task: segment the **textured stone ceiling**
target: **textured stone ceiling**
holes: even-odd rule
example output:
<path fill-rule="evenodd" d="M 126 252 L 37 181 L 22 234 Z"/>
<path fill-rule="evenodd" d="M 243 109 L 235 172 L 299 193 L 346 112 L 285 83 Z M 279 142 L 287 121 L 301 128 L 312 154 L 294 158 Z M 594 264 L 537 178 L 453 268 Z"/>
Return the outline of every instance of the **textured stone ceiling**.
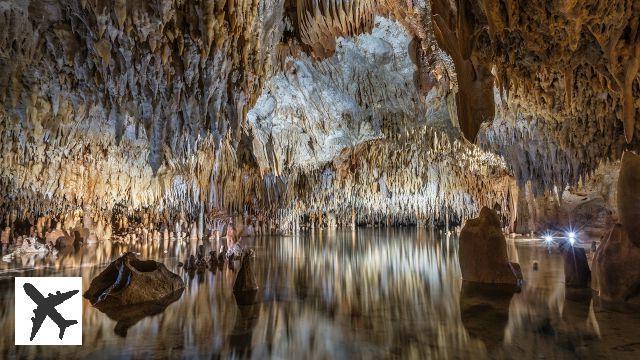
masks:
<path fill-rule="evenodd" d="M 464 217 L 483 205 L 499 204 L 512 223 L 517 211 L 515 200 L 528 182 L 536 196 L 572 185 L 591 175 L 602 161 L 617 160 L 625 148 L 638 150 L 639 127 L 635 121 L 640 103 L 640 85 L 637 80 L 640 57 L 640 4 L 633 0 L 551 2 L 543 0 L 267 0 L 186 1 L 178 0 L 0 0 L 0 180 L 4 209 L 37 214 L 49 211 L 55 214 L 80 208 L 95 212 L 110 211 L 117 203 L 131 209 L 182 210 L 191 214 L 257 212 L 276 215 L 282 220 L 331 212 L 343 220 L 355 213 L 358 220 L 369 221 L 390 216 L 400 221 Z"/>

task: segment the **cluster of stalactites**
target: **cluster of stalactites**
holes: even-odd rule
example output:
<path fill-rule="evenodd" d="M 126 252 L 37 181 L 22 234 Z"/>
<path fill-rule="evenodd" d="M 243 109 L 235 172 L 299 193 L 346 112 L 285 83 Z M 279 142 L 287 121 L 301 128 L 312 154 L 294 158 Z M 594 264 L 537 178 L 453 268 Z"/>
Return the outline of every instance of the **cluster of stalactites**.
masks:
<path fill-rule="evenodd" d="M 119 203 L 135 211 L 151 207 L 157 211 L 186 212 L 190 214 L 219 211 L 234 213 L 268 207 L 264 194 L 265 182 L 254 167 L 240 163 L 230 137 L 219 141 L 212 135 L 191 142 L 186 140 L 180 152 L 189 156 L 173 156 L 168 152 L 165 166 L 155 176 L 147 163 L 149 144 L 143 140 L 136 140 L 126 137 L 117 145 L 108 124 L 96 125 L 94 118 L 102 110 L 97 106 L 89 110 L 88 118 L 78 115 L 74 119 L 68 102 L 62 102 L 58 115 L 52 115 L 50 104 L 40 100 L 38 107 L 28 113 L 32 128 L 25 128 L 21 122 L 0 112 L 0 137 L 4 140 L 0 146 L 0 184 L 2 195 L 0 202 L 6 210 L 14 209 L 26 215 L 49 214 L 53 216 L 80 209 L 89 209 L 100 212 L 109 212 Z"/>
<path fill-rule="evenodd" d="M 373 20 L 377 5 L 375 0 L 297 0 L 297 14 L 301 41 L 310 47 L 316 57 L 323 58 L 331 56 L 335 50 L 337 37 L 344 36 L 353 36 L 365 32 L 370 32 L 373 27 Z"/>
<path fill-rule="evenodd" d="M 254 101 L 271 61 L 271 48 L 279 41 L 282 21 L 282 1 L 259 2 L 248 0 L 228 2 L 213 1 L 191 2 L 166 0 L 155 2 L 118 0 L 114 2 L 70 0 L 60 4 L 36 0 L 21 2 L 0 2 L 0 59 L 8 59 L 0 62 L 0 100 L 7 113 L 20 117 L 23 122 L 40 98 L 50 102 L 55 113 L 61 101 L 73 102 L 73 112 L 95 105 L 104 109 L 102 122 L 109 121 L 113 126 L 117 143 L 125 136 L 127 116 L 135 122 L 136 134 L 145 133 L 149 144 L 147 161 L 156 174 L 167 158 L 166 152 L 174 153 L 187 141 L 193 141 L 201 135 L 210 133 L 218 137 L 231 136 L 236 147 L 244 117 Z"/>
<path fill-rule="evenodd" d="M 605 119 L 577 117 L 571 120 L 559 121 L 550 120 L 542 115 L 525 112 L 522 108 L 504 103 L 497 99 L 498 107 L 497 114 L 492 124 L 481 129 L 478 138 L 478 143 L 481 148 L 495 153 L 503 157 L 509 169 L 522 188 L 529 181 L 535 196 L 539 196 L 547 192 L 562 192 L 566 186 L 573 186 L 588 179 L 602 162 L 614 161 L 619 159 L 626 146 L 638 146 L 639 142 L 636 138 L 631 145 L 625 145 L 624 139 L 620 135 L 623 131 L 623 124 L 616 120 L 613 112 Z"/>
<path fill-rule="evenodd" d="M 592 121 L 620 121 L 624 126 L 624 138 L 630 143 L 637 132 L 635 122 L 638 107 L 635 99 L 640 98 L 640 92 L 634 87 L 640 67 L 640 26 L 637 20 L 640 16 L 640 4 L 624 0 L 606 1 L 593 0 L 550 5 L 542 0 L 528 3 L 526 8 L 516 3 L 510 4 L 508 13 L 502 13 L 496 9 L 486 10 L 489 36 L 497 52 L 495 57 L 496 75 L 499 86 L 506 92 L 514 92 L 519 104 L 550 118 L 587 118 Z M 535 24 L 516 34 L 513 30 L 525 29 L 525 24 Z M 529 62 L 522 60 L 533 56 L 537 61 Z M 537 54 L 546 54 L 542 58 Z"/>
<path fill-rule="evenodd" d="M 346 151 L 329 166 L 317 171 L 300 173 L 292 177 L 287 187 L 289 206 L 280 210 L 279 215 L 282 228 L 292 228 L 306 220 L 331 226 L 339 224 L 406 223 L 423 223 L 448 224 L 466 218 L 474 216 L 479 206 L 484 205 L 500 209 L 504 217 L 506 226 L 511 226 L 515 220 L 516 212 L 517 188 L 501 158 L 462 141 L 449 139 L 446 135 L 426 127 L 409 130 L 406 135 L 395 135 L 387 139 L 364 143 Z"/>

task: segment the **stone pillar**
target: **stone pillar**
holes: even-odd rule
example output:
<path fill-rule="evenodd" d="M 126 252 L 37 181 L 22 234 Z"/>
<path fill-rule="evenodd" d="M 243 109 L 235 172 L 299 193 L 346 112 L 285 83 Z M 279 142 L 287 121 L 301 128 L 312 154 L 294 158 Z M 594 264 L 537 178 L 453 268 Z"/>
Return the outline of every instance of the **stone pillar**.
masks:
<path fill-rule="evenodd" d="M 597 248 L 592 264 L 593 279 L 592 288 L 599 292 L 599 296 L 606 301 L 635 303 L 640 305 L 640 217 L 640 165 L 640 156 L 628 151 L 623 154 L 617 190 L 618 210 L 620 223 L 615 225 Z"/>
<path fill-rule="evenodd" d="M 486 207 L 482 207 L 478 218 L 467 220 L 459 236 L 459 257 L 463 280 L 482 283 L 499 284 L 519 285 L 522 278 L 519 264 L 508 261 L 506 241 L 501 229 L 500 222 L 496 212 Z"/>

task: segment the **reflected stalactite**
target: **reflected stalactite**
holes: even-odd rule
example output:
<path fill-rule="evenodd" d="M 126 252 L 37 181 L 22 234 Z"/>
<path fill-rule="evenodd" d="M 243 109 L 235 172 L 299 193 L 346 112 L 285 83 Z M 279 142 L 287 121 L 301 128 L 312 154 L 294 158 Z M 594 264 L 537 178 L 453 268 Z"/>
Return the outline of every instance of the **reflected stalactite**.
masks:
<path fill-rule="evenodd" d="M 84 289 L 121 252 L 132 251 L 162 262 L 185 281 L 186 286 L 180 297 L 166 306 L 132 308 L 112 316 L 101 312 L 85 301 L 83 311 L 84 347 L 77 349 L 51 347 L 46 357 L 89 356 L 94 350 L 111 357 L 143 356 L 178 357 L 240 356 L 304 358 L 313 357 L 363 357 L 418 356 L 424 358 L 478 358 L 515 353 L 527 357 L 534 353 L 564 358 L 585 348 L 597 354 L 612 354 L 609 345 L 615 333 L 611 326 L 619 323 L 640 324 L 637 314 L 610 312 L 590 303 L 589 299 L 564 295 L 562 256 L 554 249 L 550 252 L 529 242 L 516 242 L 515 246 L 526 280 L 521 292 L 503 297 L 470 292 L 462 285 L 455 236 L 424 228 L 390 229 L 359 229 L 354 231 L 337 229 L 302 232 L 292 237 L 258 237 L 245 244 L 256 251 L 253 274 L 260 289 L 250 306 L 237 302 L 234 286 L 240 267 L 233 272 L 227 264 L 192 276 L 176 264 L 188 254 L 188 238 L 182 239 L 166 253 L 155 242 L 144 242 L 142 235 L 127 243 L 116 238 L 106 250 L 107 243 L 82 247 L 76 252 L 55 259 L 50 255 L 34 260 L 35 269 L 25 270 L 20 259 L 1 263 L 0 287 L 11 283 L 10 278 L 18 274 L 82 276 Z M 0 326 L 13 327 L 12 286 L 8 286 L 0 299 Z M 34 357 L 33 348 L 9 346 L 13 339 L 4 337 L 0 339 L 0 351 L 8 357 Z M 217 244 L 205 241 L 205 252 L 212 251 Z M 540 264 L 535 272 L 531 265 L 534 260 Z"/>

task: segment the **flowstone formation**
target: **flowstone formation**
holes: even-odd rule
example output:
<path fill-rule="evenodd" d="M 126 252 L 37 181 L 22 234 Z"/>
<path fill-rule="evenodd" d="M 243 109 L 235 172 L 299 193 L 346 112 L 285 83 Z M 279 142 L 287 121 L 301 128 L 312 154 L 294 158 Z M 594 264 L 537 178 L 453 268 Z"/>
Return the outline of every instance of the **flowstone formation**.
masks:
<path fill-rule="evenodd" d="M 468 220 L 460 233 L 459 242 L 459 254 L 461 271 L 463 280 L 478 283 L 513 285 L 521 285 L 522 275 L 519 264 L 510 262 L 508 258 L 506 241 L 500 226 L 500 221 L 496 211 L 483 206 L 477 218 Z"/>

